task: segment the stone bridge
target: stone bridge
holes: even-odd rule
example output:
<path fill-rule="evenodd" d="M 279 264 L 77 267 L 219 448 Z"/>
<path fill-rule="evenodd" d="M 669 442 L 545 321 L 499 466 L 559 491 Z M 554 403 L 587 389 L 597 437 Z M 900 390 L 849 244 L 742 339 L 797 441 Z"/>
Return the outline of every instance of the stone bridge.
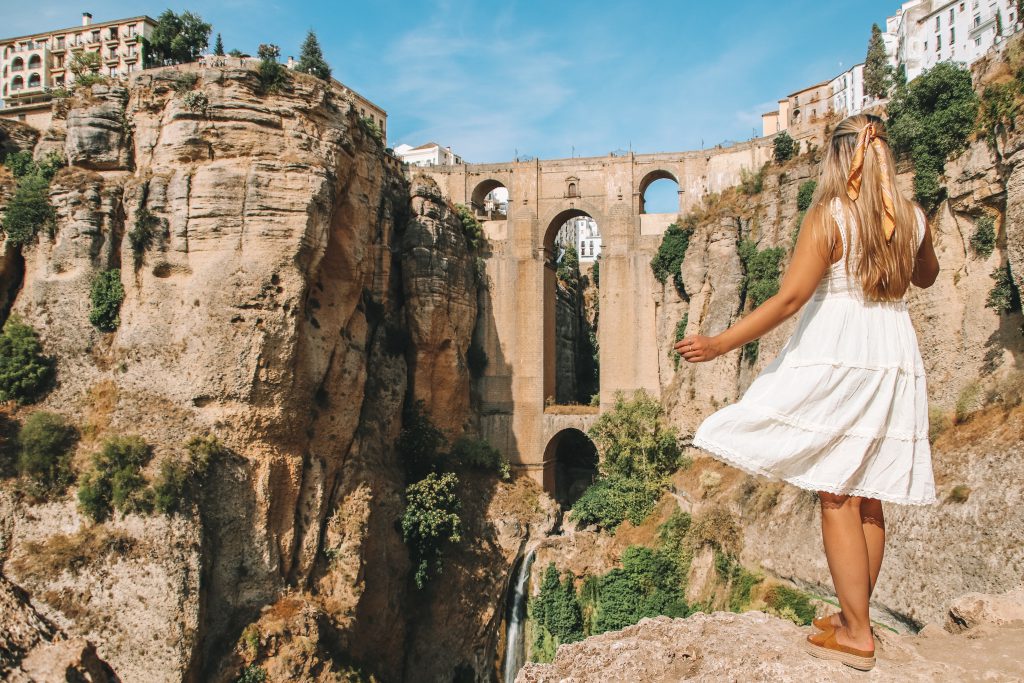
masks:
<path fill-rule="evenodd" d="M 613 404 L 615 393 L 643 388 L 657 398 L 660 394 L 656 309 L 663 290 L 651 272 L 650 261 L 667 226 L 706 196 L 739 183 L 742 169 L 755 170 L 771 158 L 771 139 L 762 138 L 728 147 L 698 151 L 445 166 L 410 169 L 431 176 L 451 201 L 473 207 L 482 220 L 489 244 L 485 260 L 488 285 L 481 305 L 482 327 L 479 339 L 489 359 L 479 386 L 484 436 L 507 455 L 514 467 L 525 470 L 551 493 L 559 490 L 557 444 L 569 433 L 587 430 L 601 412 Z M 602 237 L 598 324 L 600 407 L 551 406 L 555 391 L 555 235 L 566 219 L 586 215 L 596 220 Z M 665 214 L 645 213 L 644 194 L 650 184 L 659 179 L 670 179 L 678 185 L 678 210 Z M 500 186 L 508 190 L 508 207 L 505 215 L 486 211 L 485 196 Z"/>

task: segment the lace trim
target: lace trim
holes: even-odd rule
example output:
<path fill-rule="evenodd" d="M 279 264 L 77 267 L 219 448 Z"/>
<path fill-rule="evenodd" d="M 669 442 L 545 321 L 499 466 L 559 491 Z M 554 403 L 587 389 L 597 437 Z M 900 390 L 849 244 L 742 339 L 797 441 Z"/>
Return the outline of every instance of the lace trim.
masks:
<path fill-rule="evenodd" d="M 827 365 L 828 366 L 879 372 L 894 370 L 916 377 L 925 377 L 925 370 L 901 364 L 888 364 L 866 365 L 825 358 L 804 358 L 793 360 L 786 358 L 782 363 L 781 367 L 792 367 L 796 368 Z"/>
<path fill-rule="evenodd" d="M 864 430 L 853 429 L 847 430 L 837 430 L 801 420 L 795 417 L 758 407 L 756 408 L 742 401 L 733 405 L 732 407 L 745 410 L 764 419 L 773 420 L 800 430 L 833 438 L 840 437 L 849 437 L 867 439 L 874 441 L 889 439 L 908 442 L 915 442 L 928 441 L 927 431 L 916 434 L 903 431 L 895 431 L 879 434 Z"/>
<path fill-rule="evenodd" d="M 694 437 L 692 445 L 705 451 L 727 464 L 750 474 L 767 478 L 773 481 L 783 481 L 802 489 L 813 491 L 823 491 L 836 495 L 847 495 L 871 498 L 890 503 L 920 506 L 938 503 L 934 493 L 924 499 L 893 495 L 889 493 L 856 486 L 839 486 L 814 482 L 802 477 L 795 476 L 781 477 L 759 467 L 749 461 L 718 445 L 707 441 L 702 438 Z"/>

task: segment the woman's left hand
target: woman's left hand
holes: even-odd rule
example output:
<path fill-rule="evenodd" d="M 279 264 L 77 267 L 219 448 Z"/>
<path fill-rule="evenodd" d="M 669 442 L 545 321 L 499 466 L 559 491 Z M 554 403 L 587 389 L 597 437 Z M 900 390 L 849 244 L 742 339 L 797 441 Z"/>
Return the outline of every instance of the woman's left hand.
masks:
<path fill-rule="evenodd" d="M 714 338 L 700 335 L 692 335 L 685 338 L 678 342 L 674 346 L 674 350 L 679 353 L 688 362 L 704 362 L 712 360 L 722 354 Z"/>

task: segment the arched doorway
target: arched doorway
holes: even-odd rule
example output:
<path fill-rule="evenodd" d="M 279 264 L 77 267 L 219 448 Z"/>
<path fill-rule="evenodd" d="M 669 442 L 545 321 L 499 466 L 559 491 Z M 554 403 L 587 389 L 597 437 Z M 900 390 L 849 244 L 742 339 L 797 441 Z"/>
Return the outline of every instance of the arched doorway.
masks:
<path fill-rule="evenodd" d="M 570 208 L 560 212 L 551 219 L 545 232 L 544 245 L 544 399 L 546 406 L 567 405 L 590 405 L 599 391 L 599 377 L 597 335 L 598 320 L 597 289 L 591 274 L 601 250 L 600 226 L 591 214 L 579 208 Z"/>
<path fill-rule="evenodd" d="M 484 220 L 503 220 L 508 217 L 509 197 L 509 192 L 505 185 L 494 179 L 487 179 L 478 183 L 471 194 L 471 207 L 477 217 Z"/>
<path fill-rule="evenodd" d="M 648 173 L 642 180 L 638 189 L 640 200 L 639 212 L 651 214 L 678 214 L 680 210 L 680 188 L 677 178 L 667 170 L 660 169 Z"/>
<path fill-rule="evenodd" d="M 595 445 L 584 432 L 574 428 L 569 428 L 560 431 L 551 438 L 546 447 L 544 456 L 545 470 L 545 491 L 565 507 L 570 507 L 595 480 L 598 474 L 599 457 Z"/>

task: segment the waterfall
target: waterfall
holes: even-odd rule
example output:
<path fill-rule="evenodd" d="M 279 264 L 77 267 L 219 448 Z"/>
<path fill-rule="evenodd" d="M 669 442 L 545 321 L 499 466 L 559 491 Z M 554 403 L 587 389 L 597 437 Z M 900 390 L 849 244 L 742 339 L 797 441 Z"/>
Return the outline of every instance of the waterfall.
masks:
<path fill-rule="evenodd" d="M 527 584 L 530 573 L 530 569 L 534 559 L 534 553 L 532 549 L 520 562 L 513 589 L 509 592 L 506 610 L 506 640 L 503 677 L 504 683 L 514 683 L 517 673 L 524 663 L 525 654 L 524 639 L 524 627 L 527 609 Z"/>

